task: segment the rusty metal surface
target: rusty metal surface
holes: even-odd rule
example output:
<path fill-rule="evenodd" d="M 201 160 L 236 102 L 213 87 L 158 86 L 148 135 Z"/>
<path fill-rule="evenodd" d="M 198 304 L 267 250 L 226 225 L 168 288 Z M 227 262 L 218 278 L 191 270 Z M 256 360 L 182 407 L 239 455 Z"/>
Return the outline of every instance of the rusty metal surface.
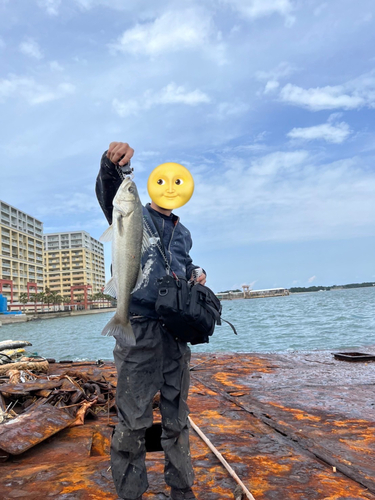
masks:
<path fill-rule="evenodd" d="M 334 360 L 331 354 L 319 352 L 282 355 L 217 355 L 192 373 L 195 379 L 241 409 L 247 414 L 282 436 L 287 443 L 296 444 L 301 452 L 309 454 L 345 475 L 375 494 L 375 430 L 373 384 L 375 373 L 375 365 L 371 363 L 355 366 Z M 368 498 L 355 496 L 343 491 L 340 498 Z M 311 493 L 305 498 L 316 498 Z"/>
<path fill-rule="evenodd" d="M 75 419 L 63 409 L 46 404 L 38 408 L 32 413 L 27 413 L 20 415 L 16 418 L 5 423 L 0 426 L 0 449 L 10 454 L 17 455 L 22 453 L 65 428 L 69 426 Z"/>
<path fill-rule="evenodd" d="M 375 363 L 353 365 L 336 361 L 330 353 L 294 353 L 282 355 L 231 354 L 227 355 L 209 354 L 193 356 L 192 382 L 189 403 L 193 420 L 223 455 L 252 493 L 257 500 L 346 500 L 375 499 L 375 433 L 373 385 L 375 378 Z M 117 499 L 108 467 L 110 439 L 116 416 L 103 414 L 87 416 L 84 426 L 67 428 L 19 456 L 11 455 L 8 461 L 0 464 L 0 498 L 6 500 L 15 498 L 33 500 L 44 498 L 69 499 Z M 197 435 L 191 431 L 191 448 L 196 476 L 195 493 L 200 500 L 233 500 L 234 482 L 219 462 Z M 115 386 L 115 370 L 113 364 L 107 363 L 100 367 L 93 365 L 51 365 L 54 374 L 61 376 L 68 372 L 72 376 L 109 381 Z M 144 499 L 166 500 L 168 493 L 163 476 L 163 452 L 147 453 L 148 472 L 150 487 Z"/>
<path fill-rule="evenodd" d="M 53 389 L 61 386 L 62 382 L 61 380 L 41 380 L 43 381 L 27 382 L 14 384 L 10 383 L 5 383 L 0 385 L 0 392 L 4 394 L 21 395 L 26 395 L 30 393 L 35 391 Z"/>

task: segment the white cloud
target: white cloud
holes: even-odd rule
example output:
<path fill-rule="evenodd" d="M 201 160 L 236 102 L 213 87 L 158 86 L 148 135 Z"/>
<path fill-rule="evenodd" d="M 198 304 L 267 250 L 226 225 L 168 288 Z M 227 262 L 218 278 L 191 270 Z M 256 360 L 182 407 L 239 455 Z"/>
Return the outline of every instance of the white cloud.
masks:
<path fill-rule="evenodd" d="M 61 0 L 38 0 L 38 4 L 40 7 L 45 9 L 48 14 L 54 16 L 58 15 L 61 2 Z"/>
<path fill-rule="evenodd" d="M 311 283 L 316 280 L 316 276 L 315 275 L 313 276 L 308 279 L 308 283 Z"/>
<path fill-rule="evenodd" d="M 152 56 L 167 52 L 174 52 L 182 49 L 191 48 L 201 48 L 204 44 L 208 43 L 212 30 L 210 17 L 202 10 L 191 10 L 172 11 L 164 13 L 154 21 L 136 25 L 136 26 L 127 30 L 118 38 L 117 42 L 111 45 L 114 50 L 134 54 L 144 54 Z"/>
<path fill-rule="evenodd" d="M 213 116 L 219 119 L 225 119 L 231 116 L 239 116 L 245 114 L 249 109 L 249 104 L 239 101 L 233 102 L 223 102 L 218 104 L 216 112 Z"/>
<path fill-rule="evenodd" d="M 289 26 L 294 23 L 295 19 L 292 15 L 293 7 L 291 0 L 222 0 L 226 3 L 229 4 L 241 14 L 247 18 L 254 19 L 271 15 L 276 13 L 284 17 L 287 25 Z"/>
<path fill-rule="evenodd" d="M 28 56 L 39 60 L 43 58 L 43 55 L 41 50 L 38 44 L 35 40 L 30 38 L 31 39 L 25 40 L 26 41 L 20 43 L 19 48 L 20 52 Z"/>
<path fill-rule="evenodd" d="M 39 104 L 60 99 L 75 92 L 75 86 L 69 83 L 62 83 L 57 85 L 55 89 L 50 90 L 46 88 L 41 90 L 33 95 L 31 95 L 29 100 L 30 104 Z"/>
<path fill-rule="evenodd" d="M 282 88 L 280 94 L 281 100 L 290 104 L 306 108 L 315 111 L 326 109 L 358 109 L 365 106 L 371 107 L 375 107 L 375 70 L 340 85 L 320 87 L 306 89 L 289 83 Z"/>
<path fill-rule="evenodd" d="M 74 85 L 67 83 L 59 83 L 56 87 L 52 88 L 45 85 L 39 84 L 32 78 L 28 77 L 20 77 L 12 75 L 6 79 L 0 79 L 0 100 L 10 97 L 19 97 L 26 100 L 29 104 L 34 105 L 63 98 L 68 95 L 74 93 L 75 89 Z"/>
<path fill-rule="evenodd" d="M 335 124 L 327 123 L 315 126 L 302 128 L 294 128 L 286 135 L 293 139 L 300 139 L 309 141 L 312 140 L 324 140 L 331 143 L 339 144 L 345 141 L 351 133 L 350 128 L 348 124 L 344 122 L 340 122 Z"/>
<path fill-rule="evenodd" d="M 267 71 L 257 71 L 255 74 L 256 79 L 260 81 L 276 80 L 276 81 L 289 76 L 296 71 L 296 67 L 287 62 L 283 61 L 277 65 L 274 69 Z"/>
<path fill-rule="evenodd" d="M 279 80 L 289 76 L 296 71 L 296 67 L 287 62 L 281 62 L 274 68 L 268 71 L 257 71 L 255 74 L 255 78 L 259 81 L 265 81 L 266 83 L 263 93 L 266 94 L 272 93 L 278 89 L 280 85 Z"/>
<path fill-rule="evenodd" d="M 266 176 L 274 176 L 283 171 L 291 171 L 305 162 L 308 157 L 308 153 L 302 150 L 301 151 L 285 152 L 274 152 L 252 161 L 250 169 L 253 175 Z"/>
<path fill-rule="evenodd" d="M 271 81 L 268 81 L 264 89 L 264 94 L 266 94 L 276 91 L 279 86 L 280 85 L 278 81 L 273 80 L 269 80 Z"/>
<path fill-rule="evenodd" d="M 373 194 L 375 187 L 375 171 L 368 167 L 373 164 L 374 158 L 368 158 L 364 163 L 362 159 L 355 157 L 325 164 L 320 157 L 314 157 L 305 150 L 291 152 L 279 151 L 251 160 L 253 154 L 249 153 L 248 157 L 227 156 L 216 162 L 212 173 L 198 174 L 192 169 L 196 184 L 195 193 L 186 211 L 180 210 L 187 225 L 192 224 L 200 214 L 205 213 L 206 223 L 200 235 L 199 228 L 195 230 L 206 243 L 220 248 L 231 247 L 233 241 L 240 245 L 252 244 L 258 241 L 301 241 L 350 238 L 360 236 L 374 236 L 375 200 Z M 217 222 L 217 207 L 220 207 L 220 218 Z"/>
<path fill-rule="evenodd" d="M 157 96 L 150 99 L 157 104 L 159 103 L 163 104 L 178 103 L 182 103 L 188 105 L 196 105 L 202 103 L 206 103 L 210 102 L 210 98 L 204 93 L 198 89 L 191 92 L 187 92 L 183 86 L 178 86 L 173 82 L 162 89 L 161 93 Z"/>
<path fill-rule="evenodd" d="M 150 90 L 146 91 L 140 99 L 132 99 L 125 101 L 121 101 L 118 99 L 113 99 L 113 109 L 122 117 L 138 114 L 139 111 L 146 110 L 158 105 L 173 104 L 183 104 L 191 106 L 194 106 L 211 102 L 209 96 L 198 89 L 188 92 L 184 86 L 178 86 L 173 82 L 172 82 L 156 93 Z"/>
<path fill-rule="evenodd" d="M 289 83 L 283 87 L 280 93 L 281 100 L 290 104 L 304 107 L 313 111 L 316 111 L 326 109 L 355 109 L 361 107 L 365 104 L 365 100 L 361 96 L 345 94 L 345 92 L 342 86 L 325 86 L 327 87 L 305 89 Z"/>

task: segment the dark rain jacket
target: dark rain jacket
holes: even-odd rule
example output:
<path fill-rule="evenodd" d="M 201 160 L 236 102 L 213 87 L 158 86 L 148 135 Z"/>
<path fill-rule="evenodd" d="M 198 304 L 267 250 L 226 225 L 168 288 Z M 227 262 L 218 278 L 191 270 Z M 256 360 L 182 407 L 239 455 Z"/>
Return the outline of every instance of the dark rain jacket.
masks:
<path fill-rule="evenodd" d="M 145 278 L 141 287 L 133 293 L 130 308 L 130 314 L 156 318 L 155 305 L 158 293 L 157 280 L 166 274 L 166 267 L 163 259 L 156 245 L 152 245 L 143 255 L 141 263 Z M 190 279 L 192 270 L 198 267 L 193 264 L 189 253 L 192 246 L 192 240 L 189 230 L 179 222 L 179 217 L 173 216 L 174 227 L 170 242 L 165 251 L 171 270 L 178 276 Z M 120 185 L 122 180 L 114 165 L 107 157 L 105 152 L 102 157 L 100 168 L 96 183 L 96 194 L 100 205 L 109 223 L 112 224 L 113 199 Z M 163 235 L 164 218 L 157 216 L 158 212 L 151 210 L 149 203 L 143 210 L 143 215 L 155 236 Z M 150 210 L 154 213 L 157 217 L 151 217 Z M 158 224 L 158 231 L 153 221 Z"/>

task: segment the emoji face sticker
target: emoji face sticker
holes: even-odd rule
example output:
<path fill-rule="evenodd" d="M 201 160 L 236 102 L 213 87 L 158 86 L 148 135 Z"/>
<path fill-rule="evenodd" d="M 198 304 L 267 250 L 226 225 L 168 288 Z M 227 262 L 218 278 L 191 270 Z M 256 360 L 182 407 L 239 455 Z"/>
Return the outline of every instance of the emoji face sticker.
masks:
<path fill-rule="evenodd" d="M 151 173 L 148 180 L 147 187 L 150 197 L 155 204 L 162 208 L 170 210 L 181 207 L 189 201 L 194 191 L 194 181 L 192 176 L 188 169 L 177 163 L 164 163 L 155 168 Z"/>

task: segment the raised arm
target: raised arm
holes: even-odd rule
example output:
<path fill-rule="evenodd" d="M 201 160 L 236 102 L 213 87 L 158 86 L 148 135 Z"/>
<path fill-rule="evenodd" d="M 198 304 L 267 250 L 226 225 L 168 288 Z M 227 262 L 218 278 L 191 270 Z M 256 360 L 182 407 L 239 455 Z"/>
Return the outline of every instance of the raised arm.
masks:
<path fill-rule="evenodd" d="M 128 164 L 134 153 L 134 151 L 127 143 L 117 142 L 112 142 L 109 146 L 108 150 L 102 155 L 99 173 L 96 182 L 96 188 L 95 188 L 98 201 L 110 225 L 112 222 L 112 201 L 122 181 L 122 179 L 116 168 L 116 163 L 120 168 Z"/>

